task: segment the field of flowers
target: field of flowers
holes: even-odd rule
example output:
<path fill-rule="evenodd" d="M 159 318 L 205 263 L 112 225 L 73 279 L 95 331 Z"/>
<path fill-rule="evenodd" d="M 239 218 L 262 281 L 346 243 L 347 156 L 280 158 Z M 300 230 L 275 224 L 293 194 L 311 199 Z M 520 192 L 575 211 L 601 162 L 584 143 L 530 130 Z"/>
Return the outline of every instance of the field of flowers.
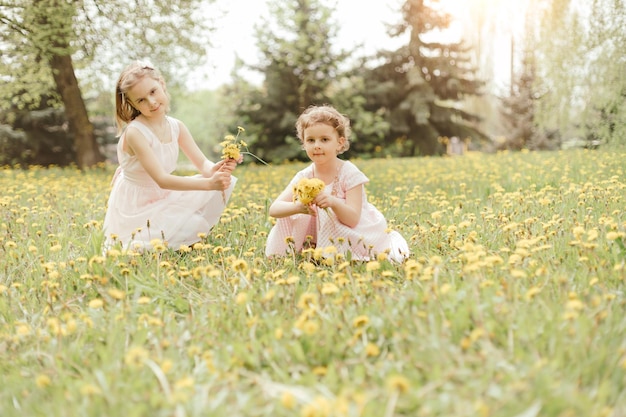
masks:
<path fill-rule="evenodd" d="M 238 185 L 221 223 L 195 247 L 174 251 L 157 240 L 152 254 L 110 252 L 102 257 L 102 224 L 113 166 L 82 173 L 73 169 L 0 170 L 0 416 L 374 416 L 493 416 L 512 417 L 626 416 L 626 149 L 601 149 L 538 153 L 469 154 L 461 157 L 354 161 L 370 178 L 368 197 L 409 241 L 413 254 L 403 266 L 381 259 L 355 264 L 338 255 L 322 261 L 320 254 L 333 248 L 272 261 L 263 256 L 265 238 L 272 222 L 266 214 L 269 203 L 302 165 L 260 166 L 246 163 L 237 169 Z"/>

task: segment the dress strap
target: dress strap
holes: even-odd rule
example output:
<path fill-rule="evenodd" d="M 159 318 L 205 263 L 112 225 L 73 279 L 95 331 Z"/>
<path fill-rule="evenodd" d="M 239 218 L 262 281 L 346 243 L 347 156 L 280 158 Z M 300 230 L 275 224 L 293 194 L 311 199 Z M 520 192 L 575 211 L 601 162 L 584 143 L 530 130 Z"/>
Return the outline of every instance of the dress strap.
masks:
<path fill-rule="evenodd" d="M 158 141 L 158 138 L 156 136 L 149 127 L 137 120 L 133 120 L 129 125 L 134 127 L 138 129 L 150 143 L 151 144 L 155 142 L 153 141 Z"/>
<path fill-rule="evenodd" d="M 331 195 L 336 196 L 338 195 L 340 182 L 339 181 L 339 176 L 343 167 L 344 163 L 340 163 L 340 165 L 338 166 L 336 174 L 334 179 L 332 188 Z"/>
<path fill-rule="evenodd" d="M 168 121 L 170 125 L 171 136 L 172 138 L 172 142 L 178 143 L 178 139 L 180 134 L 180 128 L 179 124 L 177 120 L 168 116 L 165 117 Z"/>

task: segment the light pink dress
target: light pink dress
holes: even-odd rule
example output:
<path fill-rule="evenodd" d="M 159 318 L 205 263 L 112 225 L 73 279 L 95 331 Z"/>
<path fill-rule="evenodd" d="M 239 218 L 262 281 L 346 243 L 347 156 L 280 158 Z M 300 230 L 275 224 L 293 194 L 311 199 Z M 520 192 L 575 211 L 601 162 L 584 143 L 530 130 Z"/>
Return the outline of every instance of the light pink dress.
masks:
<path fill-rule="evenodd" d="M 312 236 L 317 248 L 335 247 L 339 253 L 351 253 L 351 259 L 358 260 L 373 260 L 378 253 L 389 251 L 389 258 L 400 263 L 410 254 L 407 242 L 397 231 L 389 231 L 386 220 L 380 211 L 367 201 L 365 190 L 363 190 L 362 209 L 360 221 L 354 228 L 349 227 L 338 221 L 332 210 L 317 209 L 317 216 L 299 214 L 277 219 L 276 223 L 269 233 L 266 245 L 266 256 L 284 256 L 293 249 L 286 242 L 287 238 L 293 238 L 294 242 L 290 245 L 298 252 L 304 247 L 308 235 Z M 333 183 L 326 185 L 325 191 L 345 201 L 347 191 L 355 187 L 363 187 L 369 180 L 354 164 L 348 161 L 344 161 Z M 293 187 L 301 178 L 310 178 L 314 177 L 313 164 L 297 173 L 288 186 Z"/>
<path fill-rule="evenodd" d="M 218 221 L 225 207 L 224 195 L 227 202 L 237 179 L 232 177 L 231 186 L 223 194 L 219 191 L 182 191 L 161 189 L 143 168 L 136 156 L 131 156 L 122 149 L 125 137 L 123 133 L 117 145 L 117 154 L 120 165 L 114 176 L 103 227 L 105 236 L 104 250 L 121 243 L 123 249 L 152 249 L 151 241 L 156 238 L 166 242 L 169 248 L 176 250 L 182 245 L 190 245 L 199 241 L 198 233 L 209 233 L 211 229 Z M 171 130 L 172 141 L 168 143 L 161 143 L 153 132 L 144 124 L 134 119 L 129 125 L 138 129 L 145 137 L 166 172 L 171 173 L 176 169 L 179 152 L 178 138 L 180 133 L 179 123 L 175 118 L 167 117 Z"/>

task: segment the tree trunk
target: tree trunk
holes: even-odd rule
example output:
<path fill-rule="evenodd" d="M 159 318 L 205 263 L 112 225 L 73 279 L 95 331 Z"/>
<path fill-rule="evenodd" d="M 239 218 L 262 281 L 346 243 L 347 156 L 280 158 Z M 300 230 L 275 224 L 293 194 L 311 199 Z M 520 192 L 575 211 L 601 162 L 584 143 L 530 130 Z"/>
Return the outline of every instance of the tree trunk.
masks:
<path fill-rule="evenodd" d="M 65 113 L 69 123 L 69 128 L 74 136 L 74 142 L 77 158 L 77 165 L 81 169 L 93 166 L 105 160 L 99 149 L 95 136 L 93 126 L 88 117 L 87 109 L 83 100 L 77 80 L 75 76 L 72 60 L 70 55 L 64 55 L 54 54 L 50 59 L 50 64 L 55 82 L 59 93 L 64 104 Z"/>

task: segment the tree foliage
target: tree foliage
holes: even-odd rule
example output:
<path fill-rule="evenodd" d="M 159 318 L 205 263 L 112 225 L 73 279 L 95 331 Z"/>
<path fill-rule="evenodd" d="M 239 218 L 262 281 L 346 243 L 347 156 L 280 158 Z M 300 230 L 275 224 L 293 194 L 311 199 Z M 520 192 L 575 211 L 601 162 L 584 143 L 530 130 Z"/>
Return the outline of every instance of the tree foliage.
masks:
<path fill-rule="evenodd" d="M 544 5 L 536 51 L 541 64 L 537 87 L 545 92 L 539 103 L 538 122 L 546 129 L 559 130 L 565 138 L 579 137 L 589 140 L 599 140 L 605 142 L 626 140 L 626 63 L 623 46 L 626 42 L 626 2 L 622 0 L 579 2 L 571 0 L 553 0 L 539 3 Z"/>
<path fill-rule="evenodd" d="M 276 161 L 299 158 L 301 154 L 296 137 L 294 124 L 299 114 L 310 105 L 330 102 L 330 87 L 339 74 L 339 68 L 347 54 L 333 49 L 333 40 L 336 35 L 336 23 L 331 20 L 332 10 L 319 0 L 296 0 L 280 1 L 276 0 L 270 3 L 270 17 L 257 27 L 256 32 L 262 61 L 254 68 L 263 74 L 264 80 L 262 88 L 255 89 L 241 80 L 238 87 L 241 104 L 237 113 L 243 122 L 259 156 L 264 159 Z"/>
<path fill-rule="evenodd" d="M 385 142 L 399 144 L 402 149 L 401 156 L 438 153 L 438 138 L 442 136 L 457 136 L 464 138 L 482 139 L 486 137 L 471 124 L 479 118 L 461 109 L 457 104 L 464 97 L 481 94 L 480 89 L 483 83 L 475 76 L 476 70 L 472 65 L 468 50 L 462 42 L 444 42 L 432 40 L 438 38 L 433 34 L 441 34 L 450 26 L 451 16 L 437 7 L 437 2 L 425 0 L 407 0 L 402 7 L 402 21 L 392 28 L 391 34 L 395 36 L 407 36 L 409 43 L 393 51 L 382 51 L 378 56 L 383 62 L 364 75 L 366 82 L 365 92 L 368 102 L 366 108 L 371 109 L 383 108 L 391 129 Z"/>
<path fill-rule="evenodd" d="M 623 49 L 626 44 L 626 0 L 601 1 L 594 0 L 591 7 L 590 34 L 588 46 L 589 56 L 594 57 L 591 72 L 593 83 L 589 92 L 591 96 L 591 102 L 588 109 L 591 113 L 589 117 L 590 121 L 586 126 L 586 136 L 604 141 L 610 141 L 626 143 L 626 54 Z"/>
<path fill-rule="evenodd" d="M 0 3 L 0 43 L 4 49 L 0 61 L 0 72 L 3 81 L 0 85 L 0 102 L 6 109 L 11 105 L 21 107 L 38 106 L 40 97 L 51 96 L 63 107 L 73 136 L 77 162 L 80 167 L 92 165 L 102 160 L 87 112 L 84 94 L 79 85 L 76 74 L 81 74 L 82 86 L 92 93 L 102 92 L 103 88 L 110 89 L 121 69 L 133 59 L 151 57 L 166 74 L 173 67 L 180 74 L 187 63 L 204 54 L 210 22 L 200 11 L 208 2 L 200 0 L 190 0 L 180 3 L 163 0 L 138 0 L 132 1 L 112 0 L 105 2 L 94 0 L 69 1 L 65 0 L 15 0 Z"/>
<path fill-rule="evenodd" d="M 530 149 L 535 150 L 556 148 L 560 139 L 556 132 L 545 132 L 538 125 L 536 112 L 537 104 L 540 99 L 540 94 L 537 90 L 537 74 L 535 56 L 532 48 L 528 44 L 525 48 L 520 68 L 512 82 L 509 96 L 502 98 L 502 112 L 507 130 L 507 136 L 505 141 L 497 144 L 497 147 L 512 150 Z"/>

